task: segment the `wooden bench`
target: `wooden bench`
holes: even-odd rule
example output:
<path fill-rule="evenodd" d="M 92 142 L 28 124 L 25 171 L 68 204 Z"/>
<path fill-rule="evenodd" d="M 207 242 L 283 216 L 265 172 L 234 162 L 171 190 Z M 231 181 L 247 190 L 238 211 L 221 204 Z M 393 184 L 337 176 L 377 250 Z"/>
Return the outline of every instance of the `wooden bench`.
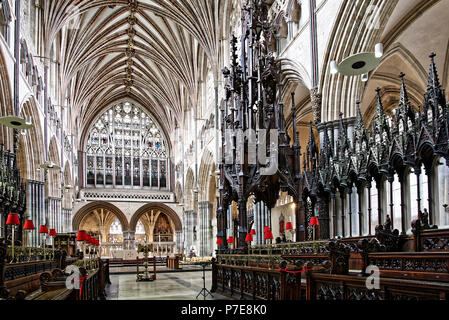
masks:
<path fill-rule="evenodd" d="M 24 299 L 27 300 L 75 300 L 75 290 L 67 288 L 66 283 L 66 275 L 64 275 L 63 271 L 59 269 L 56 269 L 51 272 L 45 272 L 41 274 L 39 278 L 40 284 L 40 288 L 37 290 L 27 295 Z"/>
<path fill-rule="evenodd" d="M 5 280 L 4 285 L 8 292 L 8 298 L 23 299 L 23 296 L 28 294 L 38 289 L 40 285 L 39 279 L 42 273 L 55 270 L 57 267 L 56 261 L 37 261 L 33 262 L 29 262 L 16 264 L 9 264 L 4 267 L 4 278 Z"/>
<path fill-rule="evenodd" d="M 439 251 L 449 251 L 449 229 L 426 229 L 422 230 L 415 230 L 414 237 L 416 251 L 436 252 Z"/>
<path fill-rule="evenodd" d="M 64 274 L 63 270 L 57 269 L 53 270 L 53 272 L 45 272 L 40 275 L 40 288 L 34 292 L 26 296 L 26 300 L 104 300 L 106 296 L 105 289 L 107 283 L 110 283 L 109 276 L 109 260 L 99 260 L 98 264 L 94 264 L 99 268 L 88 271 L 82 267 L 79 268 L 80 272 L 80 280 L 79 289 L 73 288 L 67 288 L 66 280 L 68 275 Z"/>
<path fill-rule="evenodd" d="M 424 281 L 387 278 L 380 277 L 380 289 L 369 290 L 366 285 L 366 278 L 358 276 L 336 275 L 321 273 L 308 273 L 307 278 L 307 300 L 311 301 L 318 300 L 389 300 L 393 301 L 398 300 L 449 300 L 449 284 L 445 283 Z"/>
<path fill-rule="evenodd" d="M 213 263 L 212 266 L 213 272 L 212 287 L 211 292 L 219 292 L 224 295 L 231 297 L 237 297 L 238 299 L 265 300 L 281 300 L 281 272 L 277 269 L 253 268 L 255 267 L 236 266 L 224 265 Z"/>
<path fill-rule="evenodd" d="M 372 253 L 368 254 L 367 265 L 373 265 L 379 267 L 381 277 L 419 280 L 432 281 L 449 282 L 449 252 L 406 252 L 404 253 Z"/>

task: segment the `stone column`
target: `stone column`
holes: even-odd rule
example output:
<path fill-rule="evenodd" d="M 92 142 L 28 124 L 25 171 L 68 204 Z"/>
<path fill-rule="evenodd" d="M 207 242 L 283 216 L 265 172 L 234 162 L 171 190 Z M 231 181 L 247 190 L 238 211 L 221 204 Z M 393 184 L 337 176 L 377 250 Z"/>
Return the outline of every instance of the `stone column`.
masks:
<path fill-rule="evenodd" d="M 292 40 L 295 33 L 294 26 L 295 21 L 291 18 L 287 18 L 286 20 L 288 31 L 287 38 L 287 42 L 290 42 Z"/>
<path fill-rule="evenodd" d="M 176 252 L 177 253 L 182 253 L 183 251 L 183 244 L 182 231 L 176 231 L 175 234 Z M 185 228 L 185 226 L 182 227 Z"/>
<path fill-rule="evenodd" d="M 207 225 L 207 231 L 206 229 L 207 235 L 207 256 L 213 256 L 214 248 L 214 233 L 212 221 L 214 204 L 209 202 L 208 205 L 208 211 L 206 216 L 208 224 Z"/>
<path fill-rule="evenodd" d="M 135 249 L 135 231 L 124 231 L 123 234 L 123 249 L 126 250 L 131 250 Z"/>
<path fill-rule="evenodd" d="M 227 235 L 228 237 L 232 235 L 233 237 L 233 224 L 232 213 L 232 209 L 230 205 L 227 210 Z M 228 239 L 224 239 L 225 243 L 227 240 Z"/>
<path fill-rule="evenodd" d="M 209 221 L 208 217 L 209 213 L 209 202 L 199 202 L 199 256 L 203 257 L 209 255 L 208 249 L 209 237 Z"/>

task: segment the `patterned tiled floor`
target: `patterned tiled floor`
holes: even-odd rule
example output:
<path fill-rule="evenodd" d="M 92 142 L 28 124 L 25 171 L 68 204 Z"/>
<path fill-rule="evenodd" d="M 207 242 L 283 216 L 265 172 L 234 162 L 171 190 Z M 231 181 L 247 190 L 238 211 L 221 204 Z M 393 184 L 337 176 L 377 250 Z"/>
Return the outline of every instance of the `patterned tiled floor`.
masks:
<path fill-rule="evenodd" d="M 152 282 L 136 282 L 136 274 L 130 274 L 111 275 L 110 278 L 112 284 L 107 286 L 107 300 L 194 300 L 203 287 L 202 272 L 179 272 L 177 273 L 161 273 L 157 274 L 157 280 Z M 212 299 L 209 295 L 206 300 L 228 300 L 228 298 L 215 293 Z M 206 288 L 210 290 L 211 286 L 211 272 L 206 272 Z M 204 299 L 201 295 L 198 299 Z"/>

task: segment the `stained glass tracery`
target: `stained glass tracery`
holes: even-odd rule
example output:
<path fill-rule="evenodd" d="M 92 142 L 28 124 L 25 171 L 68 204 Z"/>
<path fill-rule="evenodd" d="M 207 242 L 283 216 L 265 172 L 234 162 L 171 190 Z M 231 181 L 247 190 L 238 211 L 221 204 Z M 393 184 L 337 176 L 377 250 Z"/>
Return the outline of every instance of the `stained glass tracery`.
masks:
<path fill-rule="evenodd" d="M 86 171 L 87 185 L 100 188 L 109 187 L 139 187 L 161 189 L 167 189 L 167 169 L 168 153 L 166 140 L 158 123 L 140 108 L 129 102 L 125 102 L 114 106 L 104 113 L 97 121 L 91 129 L 88 139 L 86 151 Z"/>

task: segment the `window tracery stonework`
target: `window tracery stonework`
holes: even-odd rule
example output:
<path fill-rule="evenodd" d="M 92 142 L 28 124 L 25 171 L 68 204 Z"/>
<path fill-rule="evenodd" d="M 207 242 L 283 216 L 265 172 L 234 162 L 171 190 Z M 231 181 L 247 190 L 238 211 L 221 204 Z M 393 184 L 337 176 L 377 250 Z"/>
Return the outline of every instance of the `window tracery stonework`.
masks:
<path fill-rule="evenodd" d="M 112 107 L 99 118 L 90 131 L 86 151 L 86 179 L 88 187 L 103 188 L 147 188 L 163 190 L 167 190 L 169 186 L 168 169 L 168 160 L 169 154 L 166 139 L 158 123 L 140 108 L 129 102 L 125 102 Z"/>
<path fill-rule="evenodd" d="M 124 191 L 122 192 L 118 191 L 106 190 L 100 190 L 91 189 L 83 191 L 83 198 L 88 201 L 101 201 L 105 200 L 109 201 L 113 201 L 140 202 L 144 201 L 159 202 L 167 203 L 170 202 L 174 202 L 174 194 L 170 192 L 154 191 L 138 192 L 137 193 L 135 189 L 131 195 L 129 192 Z"/>

